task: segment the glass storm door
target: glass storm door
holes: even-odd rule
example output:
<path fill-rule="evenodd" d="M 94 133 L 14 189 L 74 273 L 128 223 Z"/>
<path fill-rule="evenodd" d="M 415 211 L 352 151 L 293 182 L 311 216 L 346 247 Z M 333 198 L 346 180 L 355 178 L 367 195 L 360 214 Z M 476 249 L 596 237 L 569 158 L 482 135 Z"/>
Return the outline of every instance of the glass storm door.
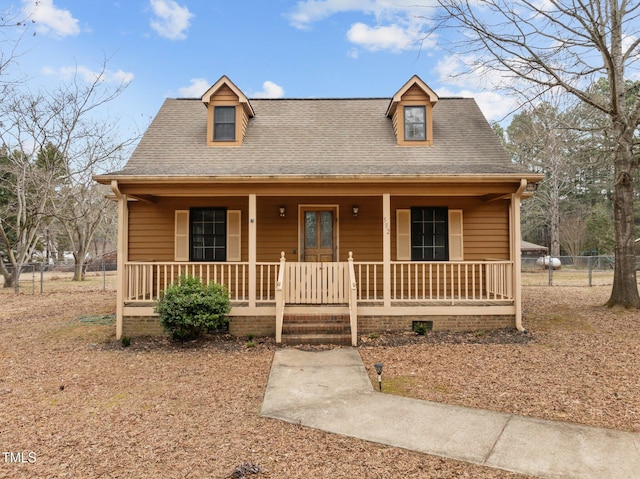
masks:
<path fill-rule="evenodd" d="M 334 261 L 335 255 L 335 210 L 320 209 L 316 210 L 312 209 L 304 210 L 304 255 L 303 259 L 307 262 L 330 262 Z"/>

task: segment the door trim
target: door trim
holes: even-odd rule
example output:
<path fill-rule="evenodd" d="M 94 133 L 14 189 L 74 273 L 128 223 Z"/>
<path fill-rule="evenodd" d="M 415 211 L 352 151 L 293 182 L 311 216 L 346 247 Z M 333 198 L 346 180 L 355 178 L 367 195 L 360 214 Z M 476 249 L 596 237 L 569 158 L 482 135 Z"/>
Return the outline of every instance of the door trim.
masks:
<path fill-rule="evenodd" d="M 304 240 L 305 214 L 306 211 L 333 211 L 333 258 L 332 262 L 338 261 L 339 255 L 339 204 L 298 204 L 298 241 L 299 261 L 304 261 L 305 244 Z"/>

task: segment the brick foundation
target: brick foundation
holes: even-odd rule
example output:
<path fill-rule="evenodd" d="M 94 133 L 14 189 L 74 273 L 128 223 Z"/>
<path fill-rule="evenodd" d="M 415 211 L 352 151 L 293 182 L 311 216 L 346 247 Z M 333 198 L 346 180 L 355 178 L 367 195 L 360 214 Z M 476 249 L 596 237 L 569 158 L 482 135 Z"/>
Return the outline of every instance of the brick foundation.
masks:
<path fill-rule="evenodd" d="M 142 336 L 160 336 L 166 334 L 159 321 L 157 316 L 125 316 L 123 319 L 123 336 L 129 337 Z"/>
<path fill-rule="evenodd" d="M 358 334 L 366 334 L 385 331 L 411 331 L 413 322 L 416 321 L 433 323 L 432 331 L 468 331 L 483 330 L 505 328 L 515 328 L 515 317 L 511 315 L 479 316 L 433 316 L 421 315 L 419 316 L 362 316 L 358 318 Z"/>
<path fill-rule="evenodd" d="M 257 337 L 268 336 L 275 336 L 275 318 L 268 316 L 259 316 L 255 317 L 231 317 L 229 325 L 229 333 L 235 336 L 245 336 L 252 335 Z M 123 318 L 123 336 L 129 337 L 144 336 L 161 336 L 166 334 L 159 321 L 157 316 L 127 316 Z"/>
<path fill-rule="evenodd" d="M 358 318 L 358 335 L 376 333 L 387 331 L 412 331 L 413 321 L 432 322 L 434 331 L 476 331 L 486 329 L 515 328 L 515 318 L 509 314 L 503 316 L 362 316 Z M 273 316 L 236 316 L 229 319 L 229 333 L 235 336 L 276 336 L 276 322 Z M 160 325 L 157 316 L 125 316 L 123 324 L 122 334 L 127 337 L 144 336 L 161 336 L 166 334 Z"/>
<path fill-rule="evenodd" d="M 271 316 L 262 316 L 250 317 L 238 316 L 230 318 L 229 329 L 230 334 L 241 337 L 244 336 L 252 335 L 256 337 L 271 336 L 275 336 L 275 317 Z"/>

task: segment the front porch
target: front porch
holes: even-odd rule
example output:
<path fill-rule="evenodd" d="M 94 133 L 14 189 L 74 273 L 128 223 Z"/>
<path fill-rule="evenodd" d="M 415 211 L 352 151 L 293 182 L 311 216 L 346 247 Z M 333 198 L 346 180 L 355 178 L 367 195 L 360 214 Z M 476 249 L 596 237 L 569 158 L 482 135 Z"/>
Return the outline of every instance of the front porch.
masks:
<path fill-rule="evenodd" d="M 465 324 L 465 318 L 474 322 L 481 318 L 508 317 L 511 325 L 516 314 L 516 304 L 514 296 L 514 269 L 512 261 L 500 260 L 445 262 L 423 262 L 401 261 L 358 262 L 350 251 L 347 262 L 309 262 L 287 261 L 284 251 L 277 262 L 128 262 L 124 264 L 122 313 L 123 317 L 154 317 L 153 305 L 167 287 L 183 274 L 195 276 L 206 282 L 213 281 L 227 286 L 232 304 L 231 321 L 241 323 L 244 319 L 263 318 L 262 324 L 271 324 L 278 343 L 282 341 L 283 325 L 286 330 L 286 318 L 292 315 L 327 314 L 343 314 L 349 318 L 351 344 L 356 345 L 358 335 L 374 330 L 394 329 L 393 324 L 411 325 L 412 321 L 431 321 L 435 329 L 443 329 L 438 324 L 446 318 Z"/>

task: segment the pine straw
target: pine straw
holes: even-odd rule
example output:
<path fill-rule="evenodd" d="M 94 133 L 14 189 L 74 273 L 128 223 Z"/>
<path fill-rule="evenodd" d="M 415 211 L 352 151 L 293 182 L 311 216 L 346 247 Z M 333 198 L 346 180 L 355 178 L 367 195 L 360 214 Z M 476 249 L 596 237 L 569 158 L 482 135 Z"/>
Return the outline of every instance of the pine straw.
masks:
<path fill-rule="evenodd" d="M 259 413 L 275 347 L 272 338 L 256 338 L 254 348 L 245 340 L 222 335 L 194 343 L 174 344 L 165 339 L 134 338 L 127 349 L 114 339 L 114 323 L 103 324 L 114 309 L 115 293 L 96 291 L 17 296 L 0 291 L 0 399 L 2 406 L 0 445 L 2 452 L 36 452 L 36 464 L 7 463 L 0 455 L 0 477 L 158 477 L 267 478 L 347 477 L 352 478 L 509 478 L 524 477 L 512 473 L 406 451 L 260 417 Z M 373 381 L 373 363 L 384 362 L 383 387 L 392 392 L 430 400 L 631 431 L 640 431 L 640 350 L 640 312 L 617 312 L 601 308 L 609 293 L 606 288 L 569 288 L 529 287 L 525 288 L 525 322 L 531 333 L 525 336 L 512 331 L 478 332 L 472 334 L 382 335 L 376 338 L 363 337 L 360 353 Z M 95 317 L 105 321 L 86 321 Z"/>

